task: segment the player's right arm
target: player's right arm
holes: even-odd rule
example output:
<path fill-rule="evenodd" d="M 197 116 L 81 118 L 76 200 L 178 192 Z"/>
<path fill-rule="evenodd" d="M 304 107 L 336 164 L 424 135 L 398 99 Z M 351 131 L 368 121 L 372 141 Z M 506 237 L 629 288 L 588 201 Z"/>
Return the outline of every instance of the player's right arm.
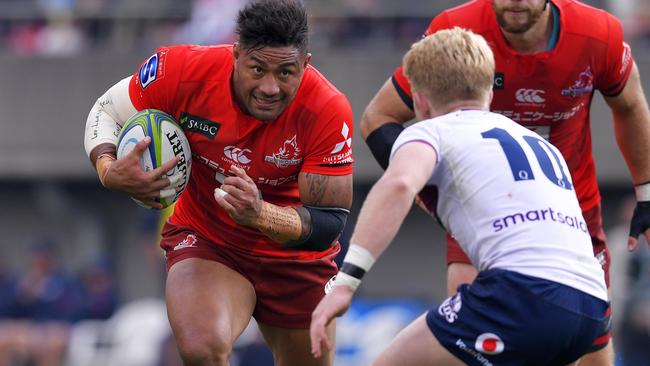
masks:
<path fill-rule="evenodd" d="M 386 81 L 365 109 L 361 119 L 360 130 L 362 136 L 380 166 L 386 170 L 392 146 L 403 129 L 402 125 L 411 120 L 415 117 L 410 86 L 400 66 L 394 72 L 390 79 Z M 445 13 L 434 18 L 424 33 L 425 36 L 449 27 L 449 21 Z"/>
<path fill-rule="evenodd" d="M 132 77 L 127 77 L 114 85 L 95 102 L 87 118 L 84 139 L 85 150 L 91 162 L 95 166 L 101 183 L 108 189 L 124 192 L 147 205 L 157 208 L 163 208 L 155 199 L 169 194 L 163 190 L 170 185 L 170 180 L 165 177 L 165 173 L 173 168 L 178 162 L 174 159 L 154 170 L 149 172 L 144 172 L 139 164 L 140 157 L 150 143 L 148 139 L 139 142 L 135 147 L 132 152 L 120 159 L 116 157 L 116 147 L 119 133 L 124 122 L 137 111 L 129 96 L 129 83 Z"/>
<path fill-rule="evenodd" d="M 379 181 L 373 186 L 364 203 L 351 239 L 351 244 L 342 266 L 335 279 L 333 289 L 320 302 L 312 314 L 312 319 L 310 327 L 311 347 L 312 354 L 316 357 L 321 357 L 323 347 L 327 350 L 332 349 L 332 344 L 326 332 L 326 327 L 334 317 L 342 315 L 350 305 L 353 294 L 360 282 L 362 277 L 370 268 L 374 262 L 386 249 L 397 233 L 412 204 L 414 197 L 427 183 L 436 165 L 437 153 L 430 145 L 418 141 L 406 143 L 398 148 L 389 167 Z"/>
<path fill-rule="evenodd" d="M 382 167 L 386 169 L 392 145 L 403 129 L 402 125 L 408 121 L 414 118 L 414 113 L 400 97 L 393 81 L 388 79 L 367 106 L 362 116 L 361 123 L 361 134 L 369 147 L 375 158 Z"/>

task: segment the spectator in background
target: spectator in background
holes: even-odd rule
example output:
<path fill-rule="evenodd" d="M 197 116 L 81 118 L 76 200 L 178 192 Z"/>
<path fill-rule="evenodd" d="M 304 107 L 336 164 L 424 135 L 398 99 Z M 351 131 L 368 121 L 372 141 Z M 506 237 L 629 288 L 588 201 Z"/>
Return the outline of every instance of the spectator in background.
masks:
<path fill-rule="evenodd" d="M 0 323 L 0 366 L 10 365 L 17 360 L 39 366 L 60 365 L 65 353 L 71 323 L 82 315 L 81 300 L 78 283 L 61 269 L 56 258 L 54 243 L 48 239 L 40 239 L 31 246 L 25 272 L 18 275 L 15 282 L 14 291 L 10 292 L 11 300 L 9 318 Z"/>
<path fill-rule="evenodd" d="M 248 0 L 194 0 L 192 6 L 190 18 L 180 29 L 174 38 L 175 43 L 188 43 L 206 45 L 225 43 L 232 43 L 235 39 L 236 16 L 241 8 L 248 3 Z"/>
<path fill-rule="evenodd" d="M 639 239 L 639 243 L 633 252 L 628 252 L 626 246 L 629 229 L 629 224 L 636 202 L 633 195 L 621 200 L 619 211 L 619 223 L 607 231 L 607 236 L 611 244 L 612 259 L 611 274 L 612 287 L 611 296 L 613 323 L 615 328 L 614 333 L 621 335 L 615 338 L 617 355 L 616 356 L 616 366 L 650 365 L 650 313 L 650 248 L 646 245 L 644 237 Z"/>
<path fill-rule="evenodd" d="M 83 305 L 83 317 L 86 319 L 107 319 L 114 313 L 118 306 L 119 302 L 119 297 L 112 266 L 110 262 L 107 258 L 99 258 L 88 265 L 80 274 L 81 286 L 81 297 Z"/>

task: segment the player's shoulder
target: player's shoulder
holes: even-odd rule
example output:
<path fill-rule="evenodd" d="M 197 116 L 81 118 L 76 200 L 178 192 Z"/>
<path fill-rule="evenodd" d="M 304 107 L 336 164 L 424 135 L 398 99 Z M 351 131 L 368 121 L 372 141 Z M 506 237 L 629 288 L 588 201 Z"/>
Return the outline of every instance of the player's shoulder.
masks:
<path fill-rule="evenodd" d="M 167 58 L 167 62 L 172 63 L 182 71 L 183 79 L 189 80 L 202 79 L 229 78 L 233 65 L 233 56 L 232 45 L 217 45 L 211 46 L 189 45 L 173 45 L 159 48 L 157 52 Z"/>
<path fill-rule="evenodd" d="M 308 65 L 304 73 L 298 93 L 296 94 L 295 101 L 298 106 L 309 109 L 314 112 L 319 112 L 327 106 L 333 104 L 346 108 L 350 105 L 346 96 L 318 70 L 314 66 Z"/>
<path fill-rule="evenodd" d="M 438 24 L 448 27 L 456 26 L 472 30 L 477 33 L 481 33 L 496 26 L 494 11 L 490 0 L 473 0 L 446 10 L 442 12 L 432 21 L 430 29 Z"/>
<path fill-rule="evenodd" d="M 598 40 L 599 41 L 608 42 L 611 33 L 614 26 L 620 27 L 620 22 L 615 16 L 602 9 L 596 8 L 576 0 L 553 0 L 553 3 L 559 8 L 562 23 L 561 28 L 563 32 Z"/>

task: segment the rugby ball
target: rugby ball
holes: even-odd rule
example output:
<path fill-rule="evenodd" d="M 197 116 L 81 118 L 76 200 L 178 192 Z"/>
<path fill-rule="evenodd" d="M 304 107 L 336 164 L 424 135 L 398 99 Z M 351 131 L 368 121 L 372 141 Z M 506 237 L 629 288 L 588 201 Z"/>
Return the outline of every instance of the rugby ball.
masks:
<path fill-rule="evenodd" d="M 165 208 L 173 204 L 180 196 L 186 187 L 190 177 L 191 169 L 191 152 L 189 142 L 178 122 L 171 116 L 163 111 L 152 109 L 146 109 L 136 113 L 127 120 L 123 126 L 118 137 L 117 150 L 117 159 L 121 158 L 133 150 L 136 144 L 147 136 L 151 137 L 151 142 L 140 158 L 141 167 L 145 171 L 151 171 L 177 156 L 181 158 L 175 168 L 166 173 L 168 178 L 177 178 L 177 180 L 164 190 L 167 195 L 160 197 L 159 203 Z M 151 207 L 133 198 L 138 204 L 147 208 Z"/>

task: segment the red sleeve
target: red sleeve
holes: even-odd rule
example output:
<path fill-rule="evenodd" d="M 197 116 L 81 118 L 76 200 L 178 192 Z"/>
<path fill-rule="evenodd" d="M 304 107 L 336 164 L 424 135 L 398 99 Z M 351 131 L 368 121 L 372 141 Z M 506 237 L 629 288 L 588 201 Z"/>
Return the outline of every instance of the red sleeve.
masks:
<path fill-rule="evenodd" d="M 626 83 L 632 69 L 633 61 L 631 50 L 629 45 L 623 41 L 623 30 L 619 21 L 611 14 L 607 14 L 609 33 L 606 58 L 600 73 L 595 80 L 595 87 L 605 96 L 611 97 L 620 94 Z"/>
<path fill-rule="evenodd" d="M 403 67 L 400 65 L 393 74 L 391 79 L 393 84 L 403 102 L 411 109 L 413 109 L 412 92 L 408 80 L 403 73 Z M 425 37 L 432 34 L 441 29 L 448 29 L 450 26 L 447 13 L 443 12 L 432 20 L 422 37 Z"/>
<path fill-rule="evenodd" d="M 341 94 L 332 99 L 320 112 L 309 134 L 309 138 L 301 172 L 339 176 L 353 173 L 352 139 L 354 126 L 352 109 L 346 97 Z"/>
<path fill-rule="evenodd" d="M 133 76 L 130 83 L 129 88 L 130 99 L 137 110 L 141 110 L 147 108 L 155 108 L 169 113 L 173 113 L 172 106 L 176 90 L 177 90 L 181 75 L 185 58 L 183 48 L 175 47 L 161 47 L 151 56 L 142 62 L 138 70 Z"/>

